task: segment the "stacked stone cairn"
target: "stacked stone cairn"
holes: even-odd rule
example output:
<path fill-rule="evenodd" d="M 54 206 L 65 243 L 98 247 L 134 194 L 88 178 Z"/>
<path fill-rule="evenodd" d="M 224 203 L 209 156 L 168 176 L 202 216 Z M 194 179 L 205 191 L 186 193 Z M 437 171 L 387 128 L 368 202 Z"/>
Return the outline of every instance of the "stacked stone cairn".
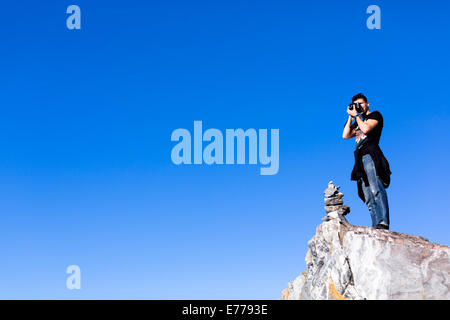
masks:
<path fill-rule="evenodd" d="M 327 189 L 323 192 L 325 196 L 324 203 L 325 201 L 325 210 L 327 214 L 322 220 L 327 221 L 334 219 L 338 219 L 344 224 L 349 224 L 344 216 L 350 213 L 350 207 L 343 204 L 343 198 L 344 194 L 338 191 L 340 187 L 333 184 L 333 181 L 329 181 Z"/>

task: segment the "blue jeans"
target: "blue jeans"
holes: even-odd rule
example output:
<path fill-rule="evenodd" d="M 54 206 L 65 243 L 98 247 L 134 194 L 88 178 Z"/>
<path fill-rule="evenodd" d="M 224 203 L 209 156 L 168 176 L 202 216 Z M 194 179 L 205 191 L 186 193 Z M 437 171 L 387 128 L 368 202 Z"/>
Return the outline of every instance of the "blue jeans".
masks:
<path fill-rule="evenodd" d="M 382 223 L 389 226 L 389 208 L 388 203 L 387 194 L 382 182 L 377 175 L 374 163 L 370 154 L 367 154 L 362 157 L 363 166 L 367 176 L 369 184 L 369 186 L 365 186 L 364 180 L 362 183 L 362 187 L 364 194 L 365 202 L 370 212 L 372 220 L 372 226 L 374 227 L 379 224 Z"/>

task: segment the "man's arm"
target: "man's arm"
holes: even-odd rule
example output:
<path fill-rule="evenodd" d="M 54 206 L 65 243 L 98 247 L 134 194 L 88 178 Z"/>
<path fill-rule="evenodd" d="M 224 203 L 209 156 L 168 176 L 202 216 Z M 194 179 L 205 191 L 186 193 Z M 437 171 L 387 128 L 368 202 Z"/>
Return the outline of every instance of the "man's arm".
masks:
<path fill-rule="evenodd" d="M 356 117 L 356 121 L 359 127 L 363 133 L 367 135 L 367 133 L 371 131 L 378 123 L 378 120 L 372 119 L 367 119 L 365 122 L 363 121 L 358 117 Z"/>
<path fill-rule="evenodd" d="M 355 129 L 351 130 L 351 127 L 352 117 L 350 114 L 349 117 L 345 126 L 344 127 L 343 133 L 342 135 L 343 139 L 349 139 L 355 136 L 356 134 Z"/>

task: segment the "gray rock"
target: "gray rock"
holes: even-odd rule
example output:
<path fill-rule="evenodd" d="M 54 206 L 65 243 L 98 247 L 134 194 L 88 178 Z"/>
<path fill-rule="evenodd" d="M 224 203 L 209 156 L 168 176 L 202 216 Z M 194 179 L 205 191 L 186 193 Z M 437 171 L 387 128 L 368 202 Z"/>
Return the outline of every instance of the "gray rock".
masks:
<path fill-rule="evenodd" d="M 333 195 L 338 192 L 339 186 L 335 186 L 331 180 L 328 184 L 328 185 L 327 189 L 323 190 L 325 191 L 323 192 L 326 197 L 329 197 Z"/>
<path fill-rule="evenodd" d="M 339 218 L 339 214 L 338 211 L 332 211 L 328 213 L 327 212 L 327 216 L 331 218 L 332 219 L 337 219 Z"/>
<path fill-rule="evenodd" d="M 352 300 L 367 299 L 379 300 L 428 299 L 450 300 L 450 247 L 430 242 L 422 237 L 352 225 L 340 219 L 331 219 L 327 222 L 321 223 L 317 228 L 315 236 L 308 242 L 309 249 L 305 257 L 306 269 L 299 277 L 289 283 L 288 287 L 283 291 L 281 299 L 289 300 L 306 299 L 322 300 L 327 299 L 348 299 Z"/>
<path fill-rule="evenodd" d="M 339 214 L 344 215 L 348 215 L 346 214 L 350 213 L 350 207 L 345 205 L 344 205 L 338 210 Z"/>
<path fill-rule="evenodd" d="M 325 205 L 341 205 L 343 204 L 343 200 L 341 196 L 341 198 L 336 198 L 332 197 L 334 198 L 326 198 L 324 199 Z"/>
<path fill-rule="evenodd" d="M 329 213 L 334 211 L 338 211 L 343 207 L 342 205 L 328 206 L 328 205 L 324 207 L 326 212 Z"/>
<path fill-rule="evenodd" d="M 339 199 L 343 198 L 344 194 L 344 193 L 339 192 L 334 194 L 330 197 L 328 198 L 330 199 Z"/>

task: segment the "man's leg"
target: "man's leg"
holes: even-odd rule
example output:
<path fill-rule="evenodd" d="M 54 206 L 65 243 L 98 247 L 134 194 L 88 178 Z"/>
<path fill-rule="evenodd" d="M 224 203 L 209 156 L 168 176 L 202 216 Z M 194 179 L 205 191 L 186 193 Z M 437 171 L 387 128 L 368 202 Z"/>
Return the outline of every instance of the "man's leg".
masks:
<path fill-rule="evenodd" d="M 370 186 L 365 186 L 365 184 L 363 180 L 362 183 L 362 188 L 364 195 L 365 199 L 365 203 L 367 206 L 369 210 L 370 216 L 371 214 L 372 223 L 372 227 L 376 227 L 378 219 L 376 217 L 376 213 L 375 215 L 376 209 L 375 205 L 376 207 L 374 196 L 372 192 L 370 190 Z"/>
<path fill-rule="evenodd" d="M 389 208 L 386 190 L 385 189 L 379 177 L 377 175 L 377 178 L 378 188 L 380 192 L 379 195 L 379 199 L 377 199 L 377 202 L 381 210 L 380 211 L 381 214 L 380 219 L 380 223 L 388 226 L 390 225 L 389 214 Z"/>
<path fill-rule="evenodd" d="M 363 189 L 366 199 L 366 203 L 368 207 L 371 214 L 373 227 L 382 224 L 388 227 L 389 225 L 389 210 L 386 191 L 381 181 L 377 175 L 376 172 L 375 166 L 371 157 L 369 154 L 363 156 L 363 163 L 364 169 L 368 178 L 369 186 L 366 187 L 363 181 Z"/>

